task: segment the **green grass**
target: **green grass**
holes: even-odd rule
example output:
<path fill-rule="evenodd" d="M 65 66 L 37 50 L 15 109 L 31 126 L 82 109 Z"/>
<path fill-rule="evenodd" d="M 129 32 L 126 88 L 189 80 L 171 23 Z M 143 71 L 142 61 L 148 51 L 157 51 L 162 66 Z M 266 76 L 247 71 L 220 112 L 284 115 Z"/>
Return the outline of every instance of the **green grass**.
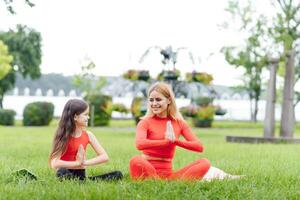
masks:
<path fill-rule="evenodd" d="M 125 176 L 124 180 L 117 182 L 94 182 L 88 181 L 81 183 L 74 181 L 59 182 L 55 177 L 55 172 L 48 167 L 47 161 L 53 135 L 58 121 L 54 121 L 49 127 L 24 127 L 19 123 L 13 127 L 0 127 L 0 199 L 158 199 L 162 200 L 167 199 L 294 199 L 300 199 L 300 163 L 299 159 L 300 145 L 294 144 L 247 144 L 225 143 L 225 135 L 232 135 L 262 136 L 263 131 L 262 123 L 255 124 L 244 122 L 215 122 L 212 129 L 193 129 L 195 133 L 201 140 L 205 147 L 205 153 L 199 154 L 177 148 L 173 164 L 175 170 L 184 166 L 196 159 L 206 157 L 211 161 L 212 165 L 234 174 L 242 174 L 247 175 L 243 179 L 207 182 L 157 181 L 132 182 L 129 177 L 128 166 L 129 159 L 133 156 L 139 154 L 134 145 L 134 129 L 135 125 L 133 121 L 115 121 L 111 122 L 109 127 L 93 128 L 89 129 L 95 134 L 110 156 L 110 162 L 96 167 L 90 167 L 87 171 L 89 175 L 95 175 L 115 170 L 121 170 Z M 22 168 L 26 168 L 38 175 L 38 181 L 26 181 L 22 179 L 15 179 L 10 173 Z M 93 151 L 89 148 L 87 157 L 93 157 Z M 300 129 L 296 127 L 295 136 L 299 137 Z"/>

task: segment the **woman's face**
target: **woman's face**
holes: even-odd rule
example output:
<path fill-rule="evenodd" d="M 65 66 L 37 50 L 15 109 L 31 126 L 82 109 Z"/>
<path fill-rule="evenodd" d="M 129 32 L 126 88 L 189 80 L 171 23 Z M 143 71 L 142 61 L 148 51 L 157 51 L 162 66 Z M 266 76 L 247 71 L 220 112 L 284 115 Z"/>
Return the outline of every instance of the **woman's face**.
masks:
<path fill-rule="evenodd" d="M 152 112 L 156 115 L 160 117 L 167 117 L 167 110 L 169 103 L 170 105 L 170 100 L 160 93 L 154 90 L 150 93 L 148 101 L 149 101 L 149 105 Z"/>
<path fill-rule="evenodd" d="M 89 107 L 87 107 L 87 109 L 85 111 L 78 115 L 75 115 L 75 122 L 77 126 L 86 127 L 88 126 L 89 112 Z"/>

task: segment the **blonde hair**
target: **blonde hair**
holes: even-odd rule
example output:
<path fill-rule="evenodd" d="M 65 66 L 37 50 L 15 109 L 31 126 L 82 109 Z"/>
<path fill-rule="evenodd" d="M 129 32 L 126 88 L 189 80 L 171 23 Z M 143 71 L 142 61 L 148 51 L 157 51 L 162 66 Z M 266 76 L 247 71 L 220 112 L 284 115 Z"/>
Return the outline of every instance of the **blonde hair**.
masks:
<path fill-rule="evenodd" d="M 176 120 L 183 120 L 183 118 L 176 105 L 174 92 L 173 92 L 172 88 L 169 84 L 162 82 L 157 82 L 150 87 L 148 91 L 148 98 L 152 92 L 155 91 L 161 94 L 168 99 L 169 99 L 170 103 L 167 108 L 167 116 L 172 118 Z M 148 102 L 147 112 L 145 116 L 143 117 L 150 117 L 154 116 L 154 114 L 150 108 L 149 104 Z"/>

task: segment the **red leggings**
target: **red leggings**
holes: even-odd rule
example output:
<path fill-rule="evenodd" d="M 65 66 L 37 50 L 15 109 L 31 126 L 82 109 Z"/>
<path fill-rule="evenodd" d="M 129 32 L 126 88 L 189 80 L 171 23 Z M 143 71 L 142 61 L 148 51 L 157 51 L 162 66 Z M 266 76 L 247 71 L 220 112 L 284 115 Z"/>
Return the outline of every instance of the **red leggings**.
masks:
<path fill-rule="evenodd" d="M 202 178 L 210 168 L 210 163 L 207 159 L 203 158 L 196 161 L 181 169 L 176 172 L 172 172 L 172 162 L 164 161 L 151 160 L 147 160 L 141 156 L 134 156 L 130 161 L 130 175 L 133 180 L 151 178 L 159 178 L 172 180 L 174 179 L 189 180 L 202 179 Z"/>

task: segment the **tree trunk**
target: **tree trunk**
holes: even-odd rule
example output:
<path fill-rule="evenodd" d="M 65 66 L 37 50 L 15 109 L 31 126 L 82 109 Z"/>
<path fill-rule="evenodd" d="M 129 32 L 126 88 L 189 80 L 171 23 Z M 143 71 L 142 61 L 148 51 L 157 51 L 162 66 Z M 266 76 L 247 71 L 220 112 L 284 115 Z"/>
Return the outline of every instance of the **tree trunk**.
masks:
<path fill-rule="evenodd" d="M 294 64 L 295 56 L 295 52 L 296 51 L 292 50 L 287 53 L 287 60 L 285 76 L 284 82 L 283 99 L 281 114 L 280 135 L 282 137 L 293 137 L 294 121 L 294 109 L 293 105 L 294 93 L 294 79 L 295 73 Z"/>
<path fill-rule="evenodd" d="M 257 97 L 256 99 L 255 97 L 254 106 L 253 121 L 255 124 L 257 122 L 257 118 L 258 108 L 258 104 L 259 98 Z"/>
<path fill-rule="evenodd" d="M 253 98 L 251 94 L 249 94 L 250 101 L 249 99 L 250 103 L 250 121 L 253 122 L 253 109 L 252 102 Z"/>
<path fill-rule="evenodd" d="M 265 112 L 264 129 L 264 137 L 266 138 L 275 136 L 275 113 L 276 93 L 276 73 L 278 65 L 278 59 L 271 59 L 270 62 L 271 62 L 269 66 L 270 74 L 269 83 L 268 81 L 267 95 L 266 108 Z"/>
<path fill-rule="evenodd" d="M 0 109 L 3 109 L 3 102 L 4 94 L 0 94 Z"/>

